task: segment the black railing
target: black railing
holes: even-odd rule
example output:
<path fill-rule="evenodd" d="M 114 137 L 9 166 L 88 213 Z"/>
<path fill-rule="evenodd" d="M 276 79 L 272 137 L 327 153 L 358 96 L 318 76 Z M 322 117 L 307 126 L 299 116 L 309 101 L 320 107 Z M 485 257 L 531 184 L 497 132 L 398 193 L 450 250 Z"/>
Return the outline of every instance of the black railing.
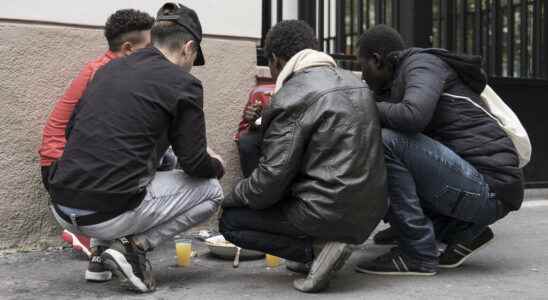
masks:
<path fill-rule="evenodd" d="M 387 24 L 399 30 L 404 35 L 410 46 L 439 47 L 456 52 L 483 55 L 485 63 L 484 67 L 491 77 L 529 78 L 548 79 L 548 24 L 546 0 L 395 0 L 298 0 L 298 18 L 306 21 L 316 30 L 322 50 L 335 56 L 343 68 L 357 69 L 355 53 L 359 37 L 366 29 L 377 24 Z M 276 21 L 283 20 L 283 0 L 278 0 L 263 0 L 263 37 L 272 23 L 272 6 L 276 1 Z M 424 11 L 429 6 L 433 7 L 431 11 Z M 416 37 L 423 35 L 422 41 Z"/>
<path fill-rule="evenodd" d="M 548 187 L 548 143 L 545 137 L 548 121 L 538 117 L 540 111 L 548 107 L 546 92 L 548 88 L 548 33 L 547 0 L 346 0 L 299 0 L 298 18 L 308 22 L 317 32 L 322 50 L 330 54 L 338 61 L 340 66 L 351 69 L 358 69 L 355 56 L 356 44 L 361 33 L 375 24 L 388 24 L 399 30 L 409 46 L 428 47 L 441 47 L 456 52 L 482 55 L 485 63 L 484 67 L 491 77 L 489 83 L 516 113 L 529 133 L 533 146 L 533 160 L 524 170 L 527 187 Z M 266 5 L 263 33 L 267 32 L 274 20 L 282 19 L 281 12 L 281 1 L 265 1 Z M 273 4 L 278 4 L 277 9 L 278 15 L 273 16 Z M 285 0 L 286 5 L 296 3 Z"/>
<path fill-rule="evenodd" d="M 433 0 L 433 43 L 435 47 L 442 47 L 456 52 L 483 55 L 485 62 L 485 68 L 491 76 L 498 77 L 523 78 L 541 78 L 548 79 L 548 65 L 546 60 L 548 45 L 548 24 L 546 16 L 546 0 Z"/>
<path fill-rule="evenodd" d="M 319 0 L 315 1 L 299 0 L 299 19 L 304 20 L 316 30 L 321 50 L 331 54 L 342 67 L 358 70 L 355 53 L 357 44 L 360 36 L 367 28 L 376 24 L 388 24 L 397 28 L 399 16 L 399 0 Z M 263 0 L 263 39 L 272 24 L 272 10 L 273 4 L 271 0 Z M 283 19 L 282 13 L 283 1 L 277 0 L 276 7 L 276 20 Z M 258 57 L 259 64 L 266 65 L 266 61 L 262 57 Z M 261 55 L 261 49 L 258 54 Z"/>

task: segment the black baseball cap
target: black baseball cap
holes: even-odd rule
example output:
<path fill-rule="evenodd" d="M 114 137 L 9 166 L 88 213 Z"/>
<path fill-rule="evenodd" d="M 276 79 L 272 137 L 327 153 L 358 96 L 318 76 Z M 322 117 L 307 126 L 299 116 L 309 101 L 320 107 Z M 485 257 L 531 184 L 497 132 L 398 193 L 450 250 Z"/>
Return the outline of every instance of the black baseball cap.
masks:
<path fill-rule="evenodd" d="M 205 64 L 204 56 L 200 45 L 202 40 L 202 28 L 198 17 L 195 11 L 183 5 L 169 2 L 163 5 L 158 12 L 156 20 L 159 21 L 170 21 L 175 22 L 179 26 L 192 35 L 197 45 L 197 57 L 194 63 L 195 66 L 201 66 Z"/>

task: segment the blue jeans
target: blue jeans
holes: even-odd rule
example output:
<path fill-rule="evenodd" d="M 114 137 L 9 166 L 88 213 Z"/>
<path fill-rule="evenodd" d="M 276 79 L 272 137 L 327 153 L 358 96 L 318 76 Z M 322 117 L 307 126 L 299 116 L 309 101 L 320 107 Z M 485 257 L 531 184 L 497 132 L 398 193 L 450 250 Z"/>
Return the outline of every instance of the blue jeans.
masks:
<path fill-rule="evenodd" d="M 436 239 L 447 243 L 472 240 L 484 230 L 486 226 L 497 220 L 497 204 L 496 195 L 490 193 L 488 185 L 481 174 L 470 164 L 444 145 L 422 134 L 407 134 L 383 128 L 382 135 L 384 144 L 390 205 L 387 218 L 391 225 L 398 229 L 400 234 L 399 245 L 404 255 L 427 264 L 438 264 L 438 253 Z"/>

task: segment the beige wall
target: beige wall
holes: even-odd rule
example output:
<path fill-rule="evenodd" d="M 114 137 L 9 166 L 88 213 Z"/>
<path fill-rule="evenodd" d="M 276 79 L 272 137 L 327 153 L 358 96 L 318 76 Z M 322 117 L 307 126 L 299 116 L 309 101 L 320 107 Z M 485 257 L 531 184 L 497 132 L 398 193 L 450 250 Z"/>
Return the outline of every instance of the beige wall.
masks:
<path fill-rule="evenodd" d="M 251 0 L 224 1 L 220 0 L 190 0 L 178 1 L 156 0 L 99 0 L 89 1 L 57 0 L 52 1 L 42 0 L 29 1 L 3 1 L 0 13 L 0 18 L 7 19 L 45 21 L 67 24 L 73 24 L 102 26 L 110 14 L 119 9 L 135 8 L 148 13 L 154 16 L 159 8 L 166 2 L 181 2 L 185 5 L 195 10 L 199 17 L 205 34 L 258 38 L 261 38 L 261 18 L 262 14 L 261 1 Z M 297 1 L 291 0 L 285 0 L 284 7 L 284 17 L 291 16 L 296 19 L 297 13 Z"/>
<path fill-rule="evenodd" d="M 41 184 L 37 152 L 41 139 L 42 127 L 55 101 L 86 62 L 102 54 L 106 48 L 102 30 L 57 26 L 0 22 L 0 239 L 0 249 L 45 243 L 56 239 L 59 229 L 55 225 L 47 209 L 48 197 Z M 232 137 L 249 89 L 254 84 L 255 66 L 255 40 L 206 38 L 203 45 L 207 62 L 206 66 L 195 69 L 194 73 L 203 81 L 205 92 L 205 107 L 209 144 L 224 156 L 228 166 L 228 172 L 222 182 L 226 192 L 240 175 L 235 147 Z"/>

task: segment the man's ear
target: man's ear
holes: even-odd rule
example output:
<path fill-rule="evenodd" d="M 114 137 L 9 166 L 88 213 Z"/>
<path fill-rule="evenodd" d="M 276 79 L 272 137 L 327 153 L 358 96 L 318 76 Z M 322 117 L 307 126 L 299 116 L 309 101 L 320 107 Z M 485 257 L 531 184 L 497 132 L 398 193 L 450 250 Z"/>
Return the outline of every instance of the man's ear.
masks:
<path fill-rule="evenodd" d="M 121 45 L 120 49 L 120 53 L 124 56 L 126 56 L 131 54 L 134 52 L 134 48 L 132 43 L 128 41 L 126 41 Z"/>
<path fill-rule="evenodd" d="M 375 65 L 378 69 L 381 69 L 383 66 L 383 62 L 380 54 L 378 53 L 373 53 L 373 57 Z"/>
<path fill-rule="evenodd" d="M 182 54 L 185 55 L 190 55 L 194 50 L 194 41 L 190 40 L 186 42 L 185 43 L 182 48 Z"/>

